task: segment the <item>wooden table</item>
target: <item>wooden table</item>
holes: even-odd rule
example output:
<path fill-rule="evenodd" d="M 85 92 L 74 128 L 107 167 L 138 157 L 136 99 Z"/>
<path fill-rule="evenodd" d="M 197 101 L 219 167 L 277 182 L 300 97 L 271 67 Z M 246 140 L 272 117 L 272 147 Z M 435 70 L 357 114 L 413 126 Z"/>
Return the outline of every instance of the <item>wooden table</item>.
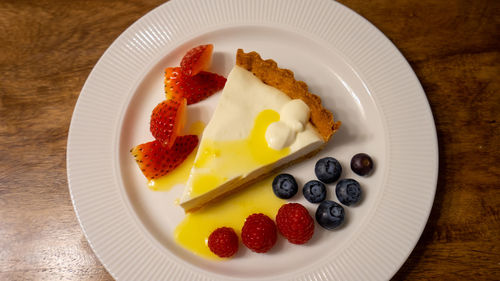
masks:
<path fill-rule="evenodd" d="M 163 2 L 159 0 L 130 1 L 120 0 L 78 0 L 74 1 L 58 0 L 47 1 L 3 0 L 0 4 L 0 270 L 0 280 L 108 280 L 112 279 L 92 252 L 78 224 L 68 192 L 65 161 L 66 141 L 72 112 L 82 86 L 95 63 L 117 36 L 136 20 Z M 411 64 L 426 91 L 434 116 L 439 139 L 440 171 L 435 202 L 427 226 L 413 253 L 395 276 L 395 280 L 435 279 L 448 280 L 458 279 L 487 280 L 500 279 L 500 78 L 500 2 L 495 0 L 461 1 L 406 0 L 402 1 L 378 0 L 345 0 L 341 2 L 369 20 L 391 39 Z"/>

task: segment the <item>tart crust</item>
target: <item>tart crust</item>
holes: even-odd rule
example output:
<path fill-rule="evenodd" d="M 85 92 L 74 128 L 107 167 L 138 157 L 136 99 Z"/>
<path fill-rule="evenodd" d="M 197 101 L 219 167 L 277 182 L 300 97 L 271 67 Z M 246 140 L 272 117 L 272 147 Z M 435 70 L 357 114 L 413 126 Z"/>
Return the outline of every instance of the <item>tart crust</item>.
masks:
<path fill-rule="evenodd" d="M 333 113 L 323 107 L 321 103 L 321 99 L 316 95 L 309 92 L 307 84 L 302 81 L 295 80 L 294 74 L 291 70 L 279 68 L 276 62 L 271 59 L 263 60 L 256 51 L 245 53 L 242 49 L 238 49 L 236 56 L 236 65 L 237 65 L 251 72 L 262 81 L 266 84 L 278 89 L 287 95 L 292 99 L 300 99 L 308 105 L 311 113 L 310 122 L 314 125 L 326 143 L 338 129 L 342 125 L 340 121 L 334 121 Z"/>

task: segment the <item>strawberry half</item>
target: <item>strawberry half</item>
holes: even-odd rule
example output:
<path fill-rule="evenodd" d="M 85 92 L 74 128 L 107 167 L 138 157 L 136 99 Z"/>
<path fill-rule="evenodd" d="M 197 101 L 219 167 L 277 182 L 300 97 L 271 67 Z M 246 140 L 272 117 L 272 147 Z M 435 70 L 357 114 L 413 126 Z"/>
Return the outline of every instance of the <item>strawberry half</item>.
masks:
<path fill-rule="evenodd" d="M 151 116 L 150 125 L 150 130 L 152 134 L 161 144 L 167 148 L 171 148 L 177 136 L 179 136 L 185 124 L 187 103 L 186 99 L 169 99 L 158 104 L 154 109 Z"/>
<path fill-rule="evenodd" d="M 177 137 L 172 147 L 169 149 L 165 147 L 157 140 L 142 144 L 139 145 L 130 150 L 141 170 L 148 180 L 154 179 L 162 176 L 170 172 L 182 163 L 196 147 L 198 143 L 198 137 L 195 135 L 186 135 Z"/>
<path fill-rule="evenodd" d="M 170 99 L 179 99 L 183 97 L 184 97 L 184 91 L 181 84 L 181 79 L 184 79 L 184 75 L 182 74 L 181 69 L 180 67 L 167 67 L 165 70 L 164 84 L 164 88 L 167 100 Z"/>
<path fill-rule="evenodd" d="M 203 70 L 207 70 L 211 64 L 211 60 L 213 48 L 212 43 L 207 45 L 201 45 L 193 48 L 186 53 L 182 59 L 180 64 L 182 73 L 188 76 L 193 76 L 197 74 Z"/>
<path fill-rule="evenodd" d="M 165 69 L 165 90 L 167 99 L 175 99 L 186 98 L 188 105 L 196 103 L 205 99 L 224 87 L 226 80 L 224 77 L 214 73 L 203 71 L 194 76 L 186 76 L 181 72 L 179 67 L 170 67 Z"/>

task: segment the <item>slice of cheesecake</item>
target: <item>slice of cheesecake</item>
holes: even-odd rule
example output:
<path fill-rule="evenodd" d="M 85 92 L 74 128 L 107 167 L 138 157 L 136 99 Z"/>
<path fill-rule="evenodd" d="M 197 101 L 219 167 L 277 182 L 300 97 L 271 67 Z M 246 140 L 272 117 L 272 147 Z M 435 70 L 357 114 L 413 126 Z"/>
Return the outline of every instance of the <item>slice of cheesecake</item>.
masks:
<path fill-rule="evenodd" d="M 205 128 L 189 179 L 179 204 L 188 212 L 196 210 L 213 201 L 244 188 L 286 167 L 312 156 L 322 149 L 339 127 L 341 122 L 335 122 L 332 113 L 324 108 L 319 97 L 308 92 L 307 86 L 304 82 L 295 80 L 293 72 L 286 69 L 280 69 L 273 60 L 263 60 L 257 52 L 245 53 L 239 48 L 236 58 L 236 64 L 230 73 L 212 118 Z"/>

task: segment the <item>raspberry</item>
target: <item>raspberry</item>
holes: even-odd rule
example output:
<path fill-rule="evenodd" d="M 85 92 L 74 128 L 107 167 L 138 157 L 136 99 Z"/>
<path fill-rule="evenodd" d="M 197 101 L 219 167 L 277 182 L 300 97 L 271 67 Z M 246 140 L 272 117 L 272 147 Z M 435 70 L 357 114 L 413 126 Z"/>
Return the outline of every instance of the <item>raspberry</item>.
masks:
<path fill-rule="evenodd" d="M 276 242 L 277 238 L 277 232 L 276 227 L 274 221 L 264 214 L 259 213 L 257 214 L 253 214 L 246 218 L 242 231 L 241 235 L 243 244 L 251 250 L 258 253 L 264 253 L 268 251 L 273 247 Z"/>
<path fill-rule="evenodd" d="M 208 239 L 208 246 L 213 253 L 220 257 L 231 257 L 237 252 L 238 248 L 238 236 L 232 228 L 226 227 L 218 228 L 211 233 Z"/>
<path fill-rule="evenodd" d="M 298 203 L 289 203 L 280 207 L 276 217 L 276 221 L 277 227 L 281 234 L 286 237 L 288 241 L 294 244 L 303 244 L 310 240 L 313 235 L 314 231 L 314 221 L 310 215 L 305 207 Z"/>

